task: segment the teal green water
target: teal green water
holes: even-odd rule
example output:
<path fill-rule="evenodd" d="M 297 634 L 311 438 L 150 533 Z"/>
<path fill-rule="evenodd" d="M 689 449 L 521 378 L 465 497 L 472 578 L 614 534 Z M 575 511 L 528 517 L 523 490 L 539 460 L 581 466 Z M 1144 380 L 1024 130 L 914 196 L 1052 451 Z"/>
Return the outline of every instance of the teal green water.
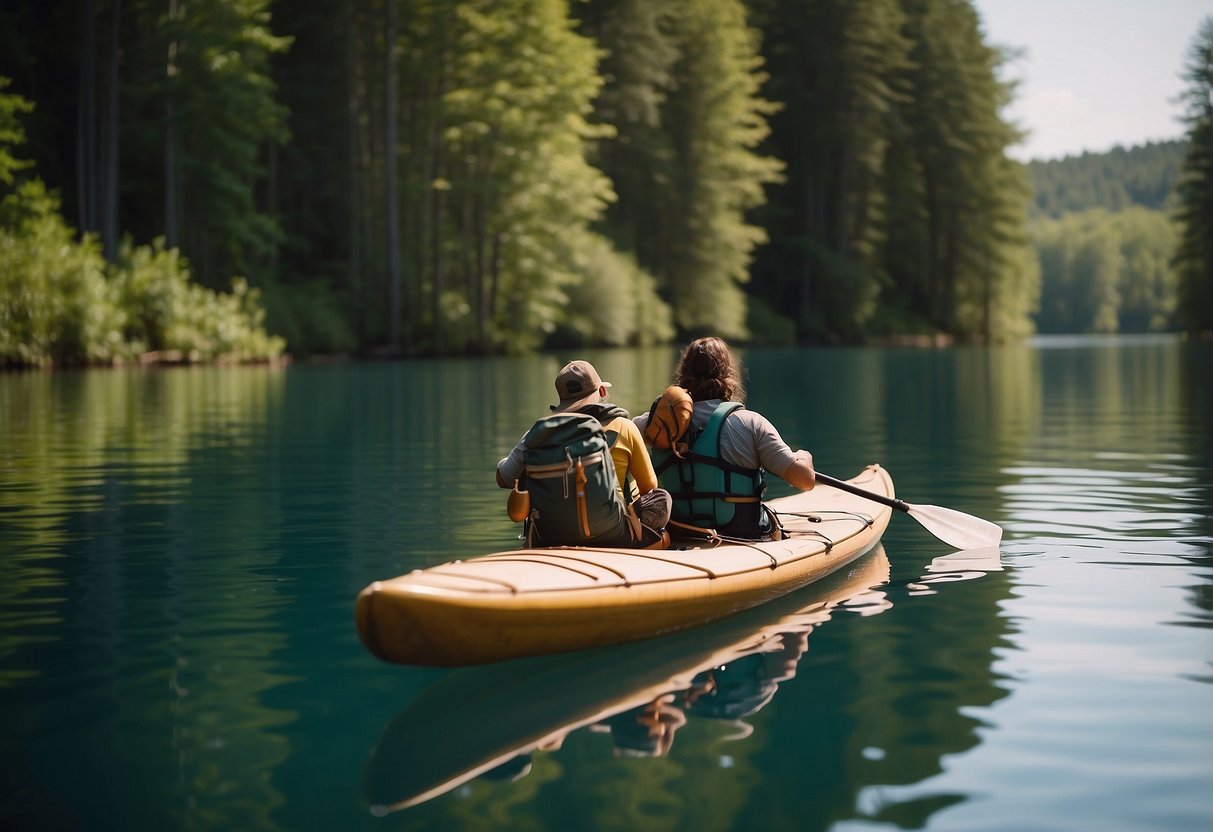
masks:
<path fill-rule="evenodd" d="M 392 364 L 71 372 L 0 375 L 0 829 L 233 829 L 1058 830 L 1197 830 L 1213 823 L 1213 345 L 1154 339 L 1050 339 L 1002 348 L 747 351 L 752 403 L 836 477 L 878 460 L 892 471 L 901 497 L 983 516 L 1007 529 L 999 560 L 959 560 L 906 515 L 895 516 L 880 550 L 837 577 L 756 611 L 675 637 L 597 651 L 448 671 L 385 665 L 363 650 L 352 624 L 353 597 L 368 582 L 444 561 L 516 545 L 492 467 L 551 400 L 551 379 L 566 356 Z M 625 408 L 641 410 L 668 381 L 673 349 L 589 353 Z"/>

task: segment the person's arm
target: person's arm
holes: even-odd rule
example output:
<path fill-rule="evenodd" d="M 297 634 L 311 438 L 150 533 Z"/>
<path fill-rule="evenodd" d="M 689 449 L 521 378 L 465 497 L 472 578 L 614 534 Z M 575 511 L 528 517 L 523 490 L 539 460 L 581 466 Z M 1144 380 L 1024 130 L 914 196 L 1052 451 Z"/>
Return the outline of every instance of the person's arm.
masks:
<path fill-rule="evenodd" d="M 815 471 L 813 465 L 811 452 L 803 449 L 795 452 L 793 461 L 779 476 L 791 485 L 801 490 L 811 490 L 815 485 Z"/>
<path fill-rule="evenodd" d="M 628 472 L 637 486 L 638 493 L 642 495 L 651 491 L 658 487 L 657 477 L 645 443 L 639 429 L 633 423 L 626 420 L 621 420 L 624 426 L 617 441 L 627 441 L 630 454 Z"/>
<path fill-rule="evenodd" d="M 756 414 L 754 424 L 756 431 L 755 443 L 761 466 L 800 490 L 811 490 L 815 484 L 815 472 L 811 453 L 806 450 L 792 451 L 784 441 L 775 428 L 766 418 Z"/>
<path fill-rule="evenodd" d="M 525 470 L 525 455 L 526 447 L 524 442 L 525 434 L 507 456 L 500 460 L 496 469 L 496 481 L 500 488 L 512 488 L 516 480 L 521 478 Z"/>

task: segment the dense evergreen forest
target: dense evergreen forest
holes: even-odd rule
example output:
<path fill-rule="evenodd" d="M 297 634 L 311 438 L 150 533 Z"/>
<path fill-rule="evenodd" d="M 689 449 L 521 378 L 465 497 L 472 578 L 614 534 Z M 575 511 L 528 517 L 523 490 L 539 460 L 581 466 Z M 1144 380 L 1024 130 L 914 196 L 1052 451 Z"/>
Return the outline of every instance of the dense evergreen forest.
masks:
<path fill-rule="evenodd" d="M 1031 162 L 1027 166 L 1034 193 L 1032 216 L 1044 215 L 1055 218 L 1067 213 L 1098 209 L 1114 212 L 1137 206 L 1156 211 L 1174 210 L 1176 199 L 1175 189 L 1189 148 L 1187 141 L 1154 142 L 1130 148 L 1117 147 L 1107 153 L 1089 153 L 1052 160 Z"/>
<path fill-rule="evenodd" d="M 1073 211 L 1076 186 L 1012 161 L 1005 152 L 1022 137 L 1003 115 L 1014 88 L 999 78 L 1004 55 L 986 42 L 977 13 L 967 0 L 499 0 L 81 0 L 54 3 L 24 0 L 0 10 L 0 162 L 0 249 L 7 308 L 0 343 L 41 338 L 52 360 L 97 360 L 125 349 L 178 347 L 213 355 L 263 356 L 281 348 L 260 331 L 261 319 L 297 353 L 344 351 L 392 355 L 507 352 L 574 344 L 643 344 L 708 332 L 761 342 L 840 342 L 907 333 L 1002 341 L 1056 320 L 1047 305 L 1049 257 L 1088 262 L 1028 216 Z M 1179 230 L 1146 229 L 1150 259 L 1167 233 L 1182 256 L 1163 300 L 1126 315 L 1115 297 L 1116 326 L 1213 328 L 1209 320 L 1175 320 L 1176 298 L 1209 296 L 1208 215 L 1199 206 L 1211 191 L 1209 115 L 1199 110 L 1213 82 L 1199 67 L 1213 34 L 1202 29 L 1192 48 L 1189 149 L 1179 181 Z M 1149 170 L 1122 176 L 1123 202 L 1107 209 L 1164 199 L 1155 167 L 1174 165 L 1180 146 L 1125 153 Z M 53 315 L 7 303 L 36 286 L 54 286 L 62 301 Z M 1108 329 L 1106 297 L 1062 327 Z M 72 262 L 47 266 L 78 230 Z M 113 320 L 85 320 L 105 296 Z"/>
<path fill-rule="evenodd" d="M 1175 189 L 1188 148 L 1185 142 L 1175 141 L 1029 163 L 1028 170 L 1035 193 L 1030 230 L 1041 268 L 1041 299 L 1035 319 L 1038 330 L 1047 333 L 1098 333 L 1174 331 L 1177 327 L 1178 282 L 1173 264 L 1179 237 L 1174 217 Z"/>

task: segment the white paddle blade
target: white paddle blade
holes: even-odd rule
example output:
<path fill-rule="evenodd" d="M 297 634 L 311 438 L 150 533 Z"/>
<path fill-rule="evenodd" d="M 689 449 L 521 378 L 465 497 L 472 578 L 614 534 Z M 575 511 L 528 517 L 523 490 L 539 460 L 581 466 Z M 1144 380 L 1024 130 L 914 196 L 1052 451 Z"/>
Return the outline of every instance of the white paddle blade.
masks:
<path fill-rule="evenodd" d="M 918 521 L 923 527 L 940 540 L 960 550 L 967 550 L 998 546 L 1001 540 L 1003 530 L 998 525 L 974 516 L 951 509 L 932 505 L 910 505 L 908 513 Z"/>

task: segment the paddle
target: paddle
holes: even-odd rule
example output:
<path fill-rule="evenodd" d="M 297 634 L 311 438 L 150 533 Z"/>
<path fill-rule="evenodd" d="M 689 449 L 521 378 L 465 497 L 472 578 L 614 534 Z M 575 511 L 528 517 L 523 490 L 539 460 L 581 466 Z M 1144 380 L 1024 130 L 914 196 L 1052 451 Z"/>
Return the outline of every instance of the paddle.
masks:
<path fill-rule="evenodd" d="M 929 532 L 942 541 L 958 549 L 964 550 L 999 546 L 1002 534 L 1001 527 L 983 519 L 951 509 L 930 505 L 913 505 L 904 501 L 859 488 L 850 483 L 817 472 L 816 481 L 907 513 L 916 520 Z"/>

